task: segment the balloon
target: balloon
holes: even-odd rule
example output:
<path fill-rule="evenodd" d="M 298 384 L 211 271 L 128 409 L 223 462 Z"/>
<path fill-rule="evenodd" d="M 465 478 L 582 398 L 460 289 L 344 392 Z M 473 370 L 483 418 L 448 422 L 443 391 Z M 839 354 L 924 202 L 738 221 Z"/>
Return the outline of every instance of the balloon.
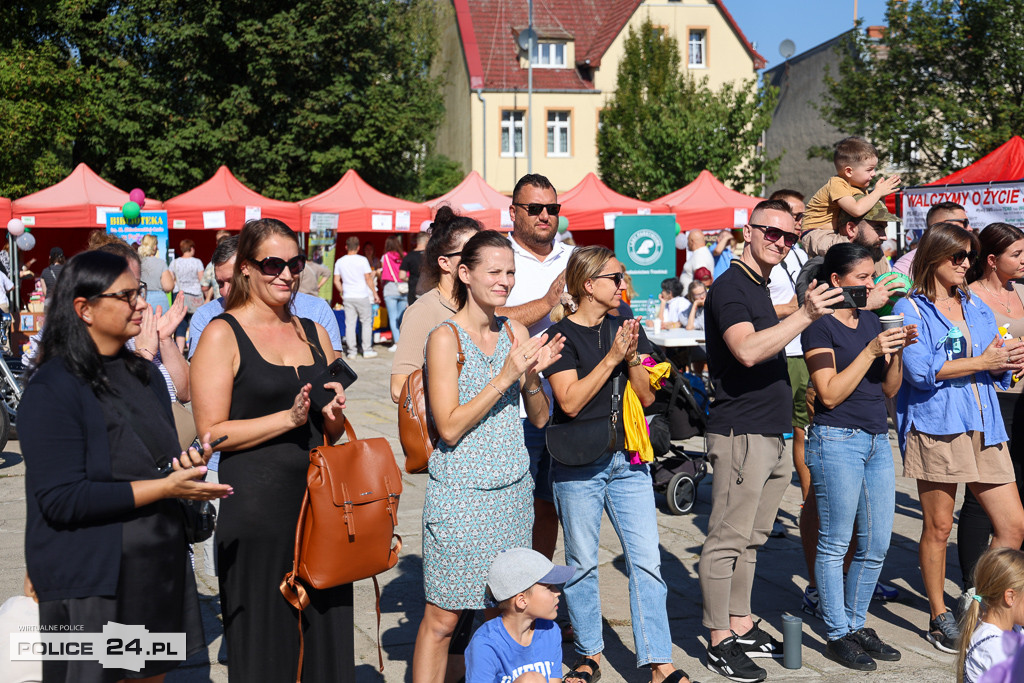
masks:
<path fill-rule="evenodd" d="M 683 233 L 678 233 L 675 238 L 675 246 L 677 250 L 686 250 L 688 245 L 688 235 Z"/>
<path fill-rule="evenodd" d="M 10 235 L 16 237 L 25 232 L 25 226 L 22 220 L 13 217 L 6 225 Z"/>
<path fill-rule="evenodd" d="M 563 216 L 559 216 L 558 221 L 557 230 L 559 234 L 564 234 L 568 229 L 569 225 L 569 221 L 567 217 Z"/>
<path fill-rule="evenodd" d="M 874 312 L 878 315 L 882 316 L 891 314 L 896 301 L 906 295 L 912 287 L 912 280 L 905 274 L 894 271 L 877 276 L 875 280 L 876 285 L 883 279 L 892 275 L 898 276 L 894 281 L 900 288 L 893 293 L 886 305 Z"/>
<path fill-rule="evenodd" d="M 141 212 L 139 204 L 133 201 L 127 201 L 122 207 L 122 212 L 125 220 L 130 222 L 139 219 Z"/>
<path fill-rule="evenodd" d="M 675 234 L 677 235 L 681 234 L 681 226 L 678 221 L 675 224 Z"/>
<path fill-rule="evenodd" d="M 420 225 L 420 232 L 429 232 L 433 221 L 429 220 L 423 220 Z"/>
<path fill-rule="evenodd" d="M 140 209 L 145 206 L 145 195 L 143 190 L 139 188 L 133 188 L 129 193 L 129 197 L 130 201 L 134 202 L 139 205 Z"/>
<path fill-rule="evenodd" d="M 28 251 L 34 248 L 36 241 L 35 237 L 31 233 L 26 233 L 19 236 L 16 241 L 18 248 L 23 251 Z"/>

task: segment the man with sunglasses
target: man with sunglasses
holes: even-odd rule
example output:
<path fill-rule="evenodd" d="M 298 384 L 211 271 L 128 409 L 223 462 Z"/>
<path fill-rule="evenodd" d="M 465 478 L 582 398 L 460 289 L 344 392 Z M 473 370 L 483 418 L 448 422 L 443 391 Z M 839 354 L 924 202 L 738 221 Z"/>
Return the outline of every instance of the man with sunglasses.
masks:
<path fill-rule="evenodd" d="M 971 229 L 970 221 L 963 207 L 956 202 L 941 202 L 930 207 L 926 217 L 926 229 L 940 222 L 949 222 L 959 225 L 967 230 Z M 917 248 L 911 250 L 896 261 L 892 270 L 911 276 L 911 267 Z"/>
<path fill-rule="evenodd" d="M 843 300 L 840 291 L 829 292 L 827 283 L 810 288 L 803 306 L 780 322 L 767 287 L 769 274 L 799 238 L 793 216 L 786 202 L 767 200 L 756 205 L 743 232 L 747 247 L 709 291 L 705 308 L 705 324 L 709 364 L 715 392 L 708 422 L 708 454 L 714 471 L 711 515 L 698 569 L 703 597 L 703 624 L 711 630 L 705 666 L 733 681 L 763 681 L 768 675 L 751 658 L 781 658 L 781 644 L 756 624 L 751 617 L 750 600 L 757 550 L 767 539 L 792 473 L 791 459 L 785 457 L 782 435 L 792 428 L 792 398 L 784 348 L 816 319 L 833 311 L 830 306 Z"/>
<path fill-rule="evenodd" d="M 497 314 L 507 316 L 525 325 L 532 337 L 540 334 L 552 324 L 549 313 L 560 303 L 565 287 L 565 267 L 574 248 L 556 240 L 560 207 L 554 187 L 544 175 L 527 173 L 515 185 L 509 210 L 514 228 L 509 238 L 514 254 L 516 274 L 515 284 L 508 297 L 506 307 L 498 309 Z M 521 406 L 520 414 L 523 419 L 524 439 L 531 458 L 531 470 L 535 483 L 533 548 L 550 559 L 553 555 L 557 541 L 558 523 L 549 476 L 550 456 L 545 447 L 545 430 L 532 426 Z M 550 398 L 550 386 L 544 379 L 543 388 Z"/>

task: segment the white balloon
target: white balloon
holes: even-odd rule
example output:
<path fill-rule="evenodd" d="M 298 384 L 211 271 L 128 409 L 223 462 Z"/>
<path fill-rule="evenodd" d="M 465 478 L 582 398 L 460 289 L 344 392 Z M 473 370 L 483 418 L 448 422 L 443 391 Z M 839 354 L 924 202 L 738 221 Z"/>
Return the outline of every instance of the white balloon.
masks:
<path fill-rule="evenodd" d="M 688 245 L 688 233 L 684 232 L 680 232 L 675 238 L 675 246 L 677 250 L 686 250 Z"/>
<path fill-rule="evenodd" d="M 30 233 L 24 233 L 17 238 L 16 243 L 19 249 L 23 251 L 27 251 L 33 249 L 36 244 L 36 238 Z"/>
<path fill-rule="evenodd" d="M 21 219 L 13 218 L 7 223 L 7 228 L 10 235 L 17 237 L 25 232 L 25 226 Z"/>
<path fill-rule="evenodd" d="M 430 220 L 425 220 L 421 222 L 420 228 L 420 232 L 427 232 L 431 229 L 432 221 Z"/>

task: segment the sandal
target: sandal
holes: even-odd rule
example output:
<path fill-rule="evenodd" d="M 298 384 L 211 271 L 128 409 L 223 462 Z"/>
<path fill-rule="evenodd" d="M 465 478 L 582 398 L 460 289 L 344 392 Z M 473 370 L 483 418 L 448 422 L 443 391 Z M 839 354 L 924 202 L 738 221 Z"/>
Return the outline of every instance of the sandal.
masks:
<path fill-rule="evenodd" d="M 672 673 L 664 679 L 662 683 L 678 683 L 685 678 L 691 681 L 689 683 L 700 683 L 697 681 L 692 680 L 686 672 L 680 669 L 677 669 Z"/>
<path fill-rule="evenodd" d="M 581 657 L 573 666 L 571 670 L 563 677 L 563 681 L 566 682 L 571 679 L 579 680 L 583 683 L 597 683 L 601 677 L 600 665 L 594 660 L 588 657 Z M 591 672 L 579 671 L 579 668 L 584 666 L 590 668 Z"/>

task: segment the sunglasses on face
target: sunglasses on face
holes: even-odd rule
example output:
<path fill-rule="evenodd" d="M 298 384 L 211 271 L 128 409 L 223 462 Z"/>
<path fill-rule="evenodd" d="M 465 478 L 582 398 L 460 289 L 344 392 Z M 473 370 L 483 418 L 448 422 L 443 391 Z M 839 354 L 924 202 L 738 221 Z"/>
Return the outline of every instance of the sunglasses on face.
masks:
<path fill-rule="evenodd" d="M 461 257 L 462 253 L 461 251 L 455 251 L 457 252 L 452 252 L 440 255 L 442 256 L 450 259 L 456 257 Z"/>
<path fill-rule="evenodd" d="M 253 259 L 249 259 L 251 263 L 257 267 L 263 275 L 274 277 L 279 276 L 284 270 L 286 266 L 292 275 L 297 275 L 302 272 L 305 266 L 307 259 L 306 255 L 300 254 L 287 261 L 278 257 L 267 257 L 259 261 Z"/>
<path fill-rule="evenodd" d="M 948 219 L 944 222 L 959 224 L 965 229 L 969 229 L 970 223 L 969 217 L 962 219 Z"/>
<path fill-rule="evenodd" d="M 522 203 L 513 203 L 513 206 L 524 207 L 530 216 L 538 216 L 546 209 L 548 214 L 551 216 L 556 216 L 559 214 L 561 206 L 559 203 L 548 204 L 536 203 L 530 203 L 526 204 Z"/>
<path fill-rule="evenodd" d="M 126 303 L 130 306 L 134 308 L 140 297 L 145 298 L 147 291 L 147 286 L 143 283 L 136 289 L 127 289 L 112 293 L 104 293 L 96 295 L 92 298 L 110 298 L 117 299 Z"/>
<path fill-rule="evenodd" d="M 625 278 L 625 274 L 621 272 L 613 273 L 595 276 L 594 279 L 609 279 L 613 281 L 616 288 L 620 287 Z"/>
<path fill-rule="evenodd" d="M 956 266 L 960 266 L 966 258 L 971 264 L 975 262 L 978 256 L 977 252 L 973 251 L 960 250 L 951 255 L 952 263 Z"/>
<path fill-rule="evenodd" d="M 802 220 L 804 216 L 804 212 L 800 212 L 795 214 L 794 215 L 794 220 L 797 222 L 803 221 Z"/>
<path fill-rule="evenodd" d="M 777 242 L 781 237 L 786 247 L 793 247 L 799 239 L 798 234 L 785 231 L 777 227 L 753 224 L 748 224 L 749 227 L 762 230 L 766 239 L 770 242 Z"/>

